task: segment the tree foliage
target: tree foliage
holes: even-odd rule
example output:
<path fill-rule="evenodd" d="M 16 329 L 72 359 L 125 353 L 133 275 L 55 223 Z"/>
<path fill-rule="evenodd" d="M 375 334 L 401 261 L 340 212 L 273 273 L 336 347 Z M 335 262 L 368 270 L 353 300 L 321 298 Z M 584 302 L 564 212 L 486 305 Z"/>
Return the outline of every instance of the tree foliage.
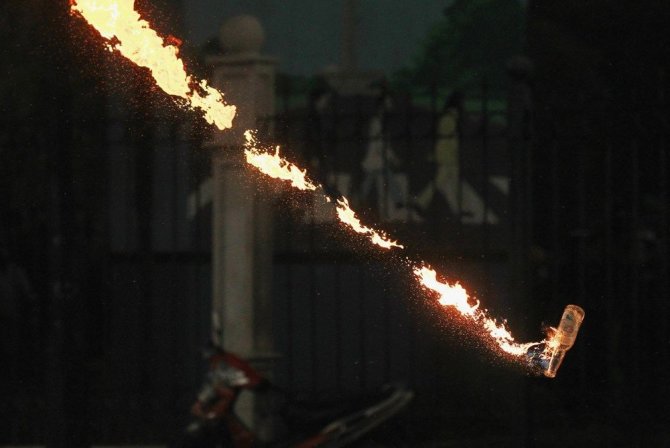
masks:
<path fill-rule="evenodd" d="M 451 88 L 466 88 L 486 80 L 493 86 L 503 85 L 505 81 L 505 64 L 508 59 L 521 51 L 524 31 L 524 12 L 519 0 L 454 0 L 444 11 L 444 17 L 436 23 L 425 39 L 419 53 L 411 66 L 402 70 L 396 78 L 401 83 L 419 87 L 433 86 Z"/>

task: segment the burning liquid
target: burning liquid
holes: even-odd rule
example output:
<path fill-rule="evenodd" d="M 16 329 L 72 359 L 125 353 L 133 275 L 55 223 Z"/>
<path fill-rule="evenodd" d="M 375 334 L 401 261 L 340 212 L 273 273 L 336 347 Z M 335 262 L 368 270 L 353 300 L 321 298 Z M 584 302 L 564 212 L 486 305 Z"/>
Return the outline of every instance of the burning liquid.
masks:
<path fill-rule="evenodd" d="M 254 132 L 247 130 L 245 134 L 245 154 L 247 162 L 255 167 L 264 174 L 276 179 L 287 181 L 295 188 L 302 190 L 309 190 L 314 191 L 322 187 L 307 179 L 306 170 L 301 169 L 279 156 L 279 147 L 276 147 L 274 153 L 265 149 L 260 148 Z M 405 248 L 396 242 L 391 240 L 382 232 L 363 225 L 350 207 L 347 199 L 343 197 L 337 200 L 336 212 L 340 222 L 357 233 L 366 235 L 373 244 L 385 249 L 398 248 Z M 330 203 L 330 198 L 324 194 L 325 200 Z"/>
<path fill-rule="evenodd" d="M 298 189 L 314 191 L 322 187 L 307 180 L 306 171 L 287 161 L 279 156 L 279 147 L 276 147 L 274 153 L 259 147 L 254 132 L 247 130 L 245 134 L 245 154 L 247 162 L 263 173 L 273 178 L 290 182 L 293 187 Z M 366 235 L 373 244 L 385 249 L 405 247 L 391 240 L 382 232 L 363 225 L 350 207 L 347 199 L 343 197 L 337 200 L 336 212 L 340 222 L 353 230 L 357 233 Z M 326 201 L 330 203 L 330 197 L 324 195 Z"/>
<path fill-rule="evenodd" d="M 183 61 L 179 57 L 179 48 L 160 37 L 140 15 L 134 8 L 134 0 L 71 0 L 71 10 L 79 14 L 89 22 L 107 41 L 110 49 L 116 50 L 138 66 L 149 69 L 158 86 L 168 94 L 179 98 L 192 108 L 201 109 L 204 120 L 222 130 L 231 128 L 236 108 L 225 103 L 221 92 L 209 86 L 205 80 L 198 81 L 187 74 Z"/>
<path fill-rule="evenodd" d="M 346 225 L 358 233 L 366 235 L 370 238 L 371 242 L 383 248 L 388 249 L 395 247 L 403 249 L 405 247 L 389 239 L 384 233 L 362 225 L 360 221 L 356 216 L 354 211 L 350 207 L 347 198 L 342 198 L 337 200 L 337 205 L 336 209 L 339 220 Z"/>
<path fill-rule="evenodd" d="M 205 80 L 197 81 L 187 73 L 176 45 L 160 37 L 134 8 L 134 0 L 70 0 L 72 12 L 78 14 L 97 30 L 106 41 L 109 48 L 118 52 L 139 66 L 149 69 L 158 86 L 168 94 L 178 98 L 179 102 L 201 112 L 204 119 L 221 130 L 230 129 L 236 112 L 235 106 L 226 104 L 221 92 L 209 86 Z M 436 272 L 419 263 L 413 272 L 423 287 L 439 295 L 439 304 L 450 306 L 485 330 L 503 351 L 523 360 L 528 350 L 544 343 L 547 348 L 542 355 L 542 359 L 552 359 L 555 366 L 547 371 L 555 374 L 566 350 L 565 328 L 559 339 L 534 343 L 518 344 L 505 326 L 488 317 L 486 311 L 479 308 L 479 303 L 470 304 L 468 292 L 458 283 L 452 285 L 438 281 Z M 270 177 L 288 182 L 296 189 L 315 191 L 321 186 L 309 181 L 306 171 L 280 157 L 278 147 L 272 152 L 260 148 L 252 131 L 246 131 L 245 157 L 248 163 Z M 355 232 L 366 236 L 374 244 L 383 249 L 404 249 L 402 245 L 390 239 L 385 233 L 363 225 L 345 198 L 337 200 L 336 212 L 341 223 Z M 550 346 L 553 351 L 550 355 L 547 351 Z M 329 203 L 328 195 L 323 195 Z"/>
<path fill-rule="evenodd" d="M 458 283 L 451 285 L 446 282 L 440 282 L 437 278 L 437 272 L 424 266 L 419 268 L 415 268 L 414 273 L 424 287 L 439 294 L 439 303 L 444 306 L 453 306 L 458 312 L 472 321 L 482 326 L 504 352 L 516 356 L 522 356 L 526 354 L 530 348 L 542 344 L 542 342 L 520 344 L 516 342 L 510 332 L 503 323 L 499 323 L 487 316 L 486 311 L 479 307 L 479 301 L 471 305 L 467 291 Z"/>
<path fill-rule="evenodd" d="M 317 186 L 308 180 L 306 176 L 306 171 L 287 161 L 279 156 L 279 147 L 276 147 L 274 154 L 259 148 L 255 135 L 252 131 L 246 130 L 245 135 L 246 140 L 245 147 L 245 151 L 246 161 L 270 177 L 291 182 L 292 187 L 302 190 L 316 190 Z"/>

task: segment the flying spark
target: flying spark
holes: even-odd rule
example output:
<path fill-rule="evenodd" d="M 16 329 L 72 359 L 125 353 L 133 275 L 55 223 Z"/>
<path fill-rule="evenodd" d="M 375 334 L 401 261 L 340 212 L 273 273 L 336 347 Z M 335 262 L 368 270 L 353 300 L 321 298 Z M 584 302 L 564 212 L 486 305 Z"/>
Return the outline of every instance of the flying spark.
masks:
<path fill-rule="evenodd" d="M 439 304 L 453 307 L 462 315 L 483 327 L 503 351 L 515 356 L 524 356 L 530 348 L 546 343 L 547 341 L 520 344 L 516 342 L 510 332 L 503 323 L 499 323 L 495 320 L 487 316 L 486 310 L 481 309 L 478 301 L 470 305 L 470 298 L 467 292 L 459 283 L 451 284 L 437 280 L 437 272 L 425 266 L 414 268 L 414 274 L 423 286 L 439 295 Z"/>
<path fill-rule="evenodd" d="M 259 148 L 255 135 L 252 131 L 248 130 L 245 133 L 245 151 L 246 161 L 257 168 L 263 173 L 273 178 L 290 181 L 292 186 L 301 190 L 315 190 L 319 187 L 308 180 L 306 176 L 306 170 L 302 170 L 295 165 L 280 157 L 279 154 L 279 146 L 276 147 L 274 154 L 266 150 Z"/>
<path fill-rule="evenodd" d="M 204 80 L 197 80 L 187 73 L 174 38 L 164 39 L 158 35 L 134 8 L 134 0 L 70 0 L 71 11 L 83 18 L 101 34 L 110 50 L 116 51 L 137 65 L 148 69 L 158 86 L 168 94 L 177 98 L 179 102 L 199 111 L 207 122 L 222 130 L 231 128 L 236 111 L 236 107 L 225 103 L 223 93 L 212 87 Z M 414 273 L 421 286 L 439 295 L 439 304 L 455 308 L 459 313 L 484 329 L 504 352 L 523 358 L 529 348 L 543 344 L 548 347 L 542 356 L 547 357 L 554 340 L 522 344 L 516 342 L 506 326 L 488 317 L 485 310 L 480 309 L 478 302 L 471 304 L 467 291 L 458 283 L 452 285 L 438 280 L 436 272 L 421 263 Z M 306 171 L 280 156 L 278 147 L 273 151 L 261 148 L 256 139 L 254 131 L 246 131 L 244 149 L 247 162 L 270 177 L 290 182 L 291 186 L 301 190 L 318 191 L 323 189 L 308 179 Z M 363 225 L 350 206 L 346 198 L 337 199 L 336 212 L 341 223 L 356 232 L 367 236 L 373 244 L 386 249 L 405 247 L 390 239 L 385 233 Z M 330 198 L 324 193 L 325 200 L 330 203 Z"/>
<path fill-rule="evenodd" d="M 367 235 L 370 239 L 372 243 L 386 249 L 390 249 L 394 247 L 403 249 L 405 247 L 389 239 L 386 235 L 381 232 L 365 226 L 361 224 L 360 220 L 356 216 L 355 212 L 350 207 L 347 198 L 342 198 L 337 200 L 337 205 L 336 209 L 338 217 L 342 223 L 346 225 L 356 232 L 362 234 Z"/>
<path fill-rule="evenodd" d="M 235 106 L 226 104 L 220 91 L 212 87 L 204 80 L 199 81 L 187 74 L 183 61 L 179 57 L 179 47 L 173 43 L 175 39 L 164 39 L 158 35 L 134 8 L 134 0 L 71 0 L 71 11 L 80 15 L 94 27 L 107 42 L 108 46 L 139 66 L 149 69 L 157 85 L 168 94 L 179 98 L 192 108 L 201 110 L 204 120 L 222 130 L 231 128 L 236 111 Z"/>

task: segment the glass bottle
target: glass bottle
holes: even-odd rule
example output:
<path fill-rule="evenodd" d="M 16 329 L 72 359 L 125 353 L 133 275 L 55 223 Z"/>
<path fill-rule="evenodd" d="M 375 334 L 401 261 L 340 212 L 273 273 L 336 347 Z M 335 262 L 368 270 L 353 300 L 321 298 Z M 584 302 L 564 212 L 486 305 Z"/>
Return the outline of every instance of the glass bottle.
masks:
<path fill-rule="evenodd" d="M 565 307 L 561 320 L 554 336 L 550 342 L 549 350 L 551 355 L 549 359 L 548 365 L 543 374 L 548 377 L 554 378 L 562 362 L 566 352 L 573 346 L 580 326 L 584 318 L 585 314 L 584 310 L 579 306 L 570 304 Z"/>

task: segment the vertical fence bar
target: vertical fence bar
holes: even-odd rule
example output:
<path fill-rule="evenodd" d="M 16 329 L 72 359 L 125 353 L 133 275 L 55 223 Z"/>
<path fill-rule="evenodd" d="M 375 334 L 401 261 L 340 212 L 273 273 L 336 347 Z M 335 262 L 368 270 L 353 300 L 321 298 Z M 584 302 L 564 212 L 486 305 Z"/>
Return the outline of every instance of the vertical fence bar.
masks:
<path fill-rule="evenodd" d="M 318 316 L 316 310 L 316 304 L 319 299 L 317 296 L 318 292 L 316 285 L 317 278 L 316 273 L 316 262 L 309 262 L 309 292 L 310 302 L 309 306 L 310 324 L 310 334 L 311 342 L 310 351 L 312 375 L 312 395 L 320 391 L 318 381 L 319 372 L 318 353 L 318 333 L 317 329 L 318 323 Z M 309 202 L 309 211 L 310 215 L 309 230 L 309 251 L 312 255 L 316 254 L 315 234 L 314 205 L 314 196 L 312 195 Z"/>
<path fill-rule="evenodd" d="M 330 102 L 331 128 L 331 135 L 329 148 L 334 154 L 334 162 L 333 164 L 336 175 L 342 168 L 341 163 L 342 161 L 339 149 L 340 139 L 340 117 L 338 112 L 339 98 L 335 92 L 332 92 L 330 96 L 331 102 Z"/>
<path fill-rule="evenodd" d="M 660 267 L 659 276 L 661 284 L 660 293 L 660 318 L 661 342 L 670 329 L 668 312 L 669 308 L 666 301 L 670 294 L 670 278 L 668 244 L 669 229 L 668 214 L 669 197 L 667 176 L 668 170 L 667 145 L 668 124 L 665 86 L 666 78 L 664 70 L 660 70 L 658 76 L 659 87 L 658 92 L 658 107 L 656 111 L 661 121 L 658 159 L 660 224 L 659 246 L 660 256 Z M 669 365 L 669 355 L 667 348 L 661 351 L 662 360 L 658 370 L 665 373 Z M 667 397 L 667 393 L 662 396 L 663 400 Z"/>
<path fill-rule="evenodd" d="M 293 394 L 296 392 L 295 373 L 294 340 L 295 334 L 294 323 L 295 305 L 293 295 L 294 288 L 293 279 L 293 262 L 289 259 L 284 262 L 286 269 L 285 273 L 286 277 L 286 307 L 287 311 L 286 326 L 286 344 L 284 356 L 285 362 L 287 366 L 287 373 L 286 386 L 288 391 Z M 282 99 L 281 113 L 277 112 L 273 118 L 274 119 L 277 138 L 281 140 L 285 145 L 288 139 L 285 121 L 290 113 L 290 85 L 288 80 L 284 77 L 282 82 L 277 84 L 280 90 L 279 93 Z M 289 217 L 282 218 L 282 229 L 286 234 L 286 241 L 285 250 L 291 251 L 295 250 L 295 236 L 293 222 L 286 225 L 286 220 L 293 219 Z"/>
<path fill-rule="evenodd" d="M 480 166 L 481 170 L 480 179 L 482 191 L 483 209 L 481 227 L 482 225 L 482 247 L 483 251 L 487 252 L 489 248 L 489 205 L 488 168 L 489 136 L 489 89 L 487 80 L 484 79 L 481 86 L 482 90 L 481 107 L 481 125 L 480 129 L 481 135 L 481 145 L 482 143 Z M 487 271 L 487 282 L 489 276 Z"/>
<path fill-rule="evenodd" d="M 367 383 L 366 379 L 367 367 L 367 354 L 366 350 L 367 332 L 366 305 L 365 307 L 366 293 L 366 273 L 361 269 L 358 270 L 359 282 L 359 310 L 360 314 L 359 321 L 359 333 L 360 331 L 359 344 L 360 356 L 359 371 L 360 379 L 359 384 L 361 389 L 365 390 Z"/>
<path fill-rule="evenodd" d="M 318 375 L 318 341 L 317 320 L 318 318 L 316 310 L 317 292 L 315 286 L 316 280 L 314 262 L 309 262 L 309 295 L 310 299 L 309 304 L 309 318 L 310 350 L 311 386 L 311 393 L 313 397 L 319 392 Z"/>
<path fill-rule="evenodd" d="M 390 336 L 390 298 L 388 292 L 384 289 L 383 300 L 383 311 L 382 309 L 383 317 L 383 336 L 384 350 L 383 357 L 384 355 L 383 378 L 385 384 L 390 380 L 391 358 L 391 350 L 392 348 L 390 344 L 391 339 Z"/>
<path fill-rule="evenodd" d="M 53 121 L 45 121 L 54 123 L 49 130 L 51 141 L 56 143 L 46 147 L 45 152 L 49 158 L 49 187 L 50 192 L 48 229 L 50 238 L 48 271 L 49 283 L 48 326 L 46 356 L 45 394 L 47 402 L 45 428 L 45 439 L 50 446 L 57 448 L 65 448 L 69 439 L 69 427 L 66 391 L 67 378 L 66 371 L 66 353 L 65 340 L 66 334 L 64 302 L 67 298 L 64 289 L 67 280 L 69 262 L 65 252 L 67 248 L 63 243 L 70 243 L 63 236 L 66 219 L 63 203 L 68 196 L 64 187 L 67 183 L 65 177 L 70 145 L 70 138 L 65 127 L 57 127 Z M 70 113 L 70 107 L 57 111 L 61 113 Z M 9 436 L 15 441 L 16 434 Z M 15 378 L 11 375 L 12 383 Z"/>
<path fill-rule="evenodd" d="M 202 181 L 201 171 L 196 160 L 196 152 L 192 150 L 201 146 L 194 143 L 194 131 L 192 121 L 185 129 L 185 136 L 188 145 L 192 151 L 189 151 L 188 159 L 189 167 L 189 181 L 194 199 L 194 206 L 191 225 L 190 237 L 191 241 L 189 245 L 190 250 L 197 255 L 201 252 L 202 248 L 201 235 L 201 229 L 203 213 L 199 208 L 201 203 L 201 196 L 200 196 Z M 201 262 L 199 256 L 193 267 L 190 283 L 193 289 L 192 297 L 195 297 L 195 314 L 196 318 L 195 325 L 207 325 L 208 335 L 209 341 L 200 340 L 201 332 L 194 331 L 195 337 L 188 338 L 190 343 L 204 344 L 213 343 L 217 340 L 213 336 L 215 329 L 214 322 L 211 321 L 211 309 L 205 315 L 202 311 Z M 192 368 L 194 378 L 197 382 L 200 374 L 200 363 L 196 362 Z M 199 322 L 200 316 L 207 316 L 210 318 L 205 322 Z"/>
<path fill-rule="evenodd" d="M 335 315 L 336 323 L 335 346 L 335 350 L 336 382 L 336 391 L 339 396 L 342 392 L 342 360 L 343 356 L 342 351 L 342 331 L 343 327 L 342 322 L 342 306 L 341 277 L 341 269 L 339 265 L 335 265 L 335 270 Z"/>
<path fill-rule="evenodd" d="M 188 262 L 186 258 L 182 262 L 184 266 L 180 266 L 178 258 L 179 242 L 179 190 L 180 186 L 179 177 L 179 158 L 181 147 L 179 139 L 179 123 L 170 122 L 169 141 L 173 156 L 171 160 L 172 164 L 172 193 L 170 210 L 172 225 L 170 266 L 169 270 L 172 274 L 172 279 L 178 283 L 170 288 L 170 305 L 169 322 L 177 328 L 182 328 L 188 322 L 178 322 L 179 317 L 187 317 L 191 314 L 184 308 L 184 301 L 179 300 L 179 294 L 184 292 L 182 273 Z M 184 337 L 187 332 L 170 332 L 171 339 L 170 344 L 170 356 L 174 359 L 186 360 L 185 353 L 177 349 L 183 347 L 178 336 Z M 178 380 L 172 379 L 171 384 L 171 392 L 170 403 L 180 403 L 181 388 Z M 176 422 L 175 413 L 172 413 L 170 423 Z"/>
<path fill-rule="evenodd" d="M 604 246 L 605 268 L 605 288 L 604 313 L 608 337 L 608 342 L 605 355 L 605 359 L 608 375 L 608 390 L 600 391 L 612 397 L 612 406 L 606 407 L 611 420 L 618 414 L 622 397 L 617 383 L 618 379 L 618 344 L 620 333 L 615 320 L 615 311 L 616 307 L 613 301 L 618 299 L 614 285 L 615 267 L 614 262 L 615 258 L 614 247 L 613 221 L 614 203 L 612 195 L 613 189 L 613 169 L 612 165 L 613 151 L 612 136 L 610 135 L 605 148 L 603 197 L 604 201 Z"/>
<path fill-rule="evenodd" d="M 587 259 L 587 241 L 590 237 L 590 229 L 588 228 L 586 212 L 587 210 L 587 192 L 586 173 L 587 167 L 586 148 L 581 147 L 584 143 L 588 141 L 588 134 L 589 124 L 585 115 L 581 120 L 577 137 L 578 141 L 572 146 L 577 149 L 578 153 L 576 157 L 577 161 L 577 220 L 578 224 L 577 239 L 577 251 L 578 255 L 577 268 L 577 277 L 578 299 L 580 304 L 589 305 L 591 300 L 587 293 L 586 285 Z M 587 372 L 587 365 L 588 359 L 584 350 L 580 352 L 579 375 L 578 380 L 579 386 L 582 396 L 586 396 L 588 375 Z M 581 98 L 579 103 L 582 108 L 586 109 L 586 99 Z"/>
<path fill-rule="evenodd" d="M 370 136 L 370 124 L 368 124 L 367 145 L 369 148 L 372 138 L 379 139 L 382 150 L 382 187 L 381 198 L 378 198 L 378 204 L 381 200 L 381 212 L 379 217 L 380 222 L 390 216 L 388 204 L 389 196 L 389 182 L 391 182 L 389 150 L 388 127 L 388 113 L 386 109 L 386 101 L 385 94 L 383 91 L 379 98 L 379 104 L 375 107 L 381 108 L 381 112 L 374 110 L 373 115 L 371 119 L 377 119 L 376 114 L 380 114 L 381 126 L 380 136 Z M 360 96 L 356 99 L 360 103 Z"/>
<path fill-rule="evenodd" d="M 138 228 L 138 243 L 137 250 L 139 266 L 137 280 L 140 298 L 138 319 L 136 323 L 141 340 L 141 350 L 142 364 L 140 370 L 138 397 L 142 397 L 141 405 L 143 412 L 152 415 L 151 402 L 154 397 L 152 393 L 153 368 L 149 363 L 153 353 L 153 346 L 154 311 L 152 302 L 153 288 L 152 235 L 153 199 L 152 201 L 154 132 L 154 120 L 147 108 L 142 108 L 134 127 L 136 131 L 135 140 L 136 147 L 135 162 L 136 168 L 135 195 L 135 203 Z"/>
<path fill-rule="evenodd" d="M 560 176 L 559 174 L 561 165 L 559 156 L 560 152 L 560 144 L 558 140 L 558 131 L 556 123 L 553 128 L 554 135 L 551 145 L 551 224 L 550 232 L 551 239 L 551 276 L 552 282 L 551 299 L 552 305 L 558 304 L 560 300 L 559 288 L 560 282 L 561 258 L 561 243 L 560 228 L 561 220 L 560 203 L 561 199 L 560 182 Z"/>
<path fill-rule="evenodd" d="M 409 94 L 407 101 L 406 110 L 404 116 L 405 121 L 404 125 L 404 154 L 402 154 L 402 159 L 406 165 L 409 165 L 413 151 L 413 144 L 414 108 L 413 97 Z M 409 169 L 407 173 L 408 182 L 406 196 L 403 200 L 407 211 L 407 217 L 409 220 L 412 215 L 413 204 L 412 195 L 412 188 L 410 172 Z M 403 116 L 403 114 L 398 113 L 399 116 Z M 419 144 L 417 147 L 421 147 Z"/>
<path fill-rule="evenodd" d="M 639 177 L 639 153 L 638 143 L 633 135 L 629 144 L 630 152 L 630 160 L 631 192 L 629 232 L 630 288 L 630 300 L 631 312 L 630 316 L 629 351 L 627 358 L 630 362 L 630 381 L 631 387 L 630 392 L 634 410 L 642 403 L 640 394 L 642 390 L 640 382 L 639 330 L 640 318 L 639 301 L 640 297 L 639 290 L 639 241 L 638 237 L 639 227 L 639 196 L 640 192 Z M 638 417 L 633 417 L 633 433 L 638 441 L 640 439 L 641 423 Z"/>

